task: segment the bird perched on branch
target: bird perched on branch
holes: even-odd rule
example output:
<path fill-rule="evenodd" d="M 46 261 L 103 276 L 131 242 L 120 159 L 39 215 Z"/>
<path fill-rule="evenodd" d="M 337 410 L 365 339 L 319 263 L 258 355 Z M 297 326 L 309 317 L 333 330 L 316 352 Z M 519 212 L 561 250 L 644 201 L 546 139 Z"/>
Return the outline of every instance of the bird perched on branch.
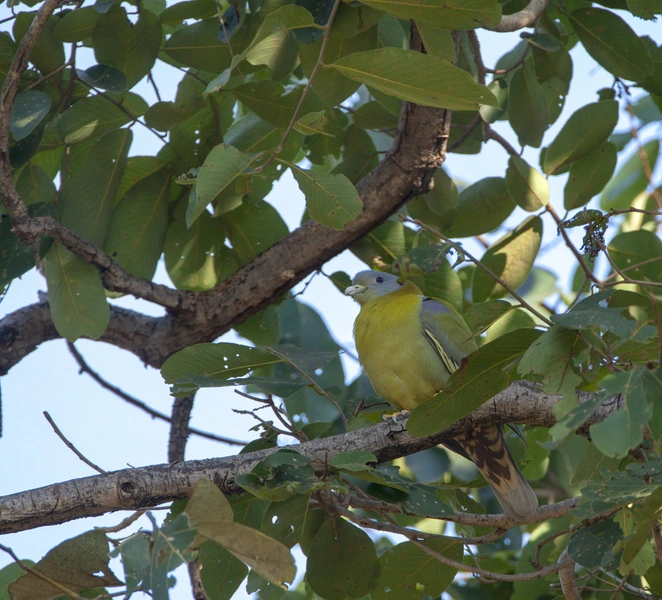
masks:
<path fill-rule="evenodd" d="M 395 275 L 370 270 L 358 273 L 344 293 L 360 304 L 361 309 L 353 327 L 359 359 L 375 391 L 399 411 L 410 411 L 443 389 L 449 377 L 459 366 L 462 359 L 478 348 L 471 333 L 460 314 L 440 300 L 424 296 L 419 288 L 410 281 L 400 282 Z M 491 487 L 507 514 L 515 519 L 531 515 L 538 506 L 537 497 L 519 470 L 505 444 L 501 428 L 496 425 L 486 425 L 469 431 L 457 437 L 446 446 L 473 461 Z"/>

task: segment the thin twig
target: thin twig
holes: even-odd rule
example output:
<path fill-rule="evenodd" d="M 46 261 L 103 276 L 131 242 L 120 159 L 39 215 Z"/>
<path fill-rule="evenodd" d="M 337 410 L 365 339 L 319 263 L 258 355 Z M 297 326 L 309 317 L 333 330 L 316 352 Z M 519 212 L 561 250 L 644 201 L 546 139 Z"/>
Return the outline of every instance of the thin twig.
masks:
<path fill-rule="evenodd" d="M 265 349 L 281 359 L 293 368 L 305 378 L 312 386 L 317 393 L 325 398 L 336 407 L 343 422 L 347 430 L 348 424 L 348 420 L 338 402 L 327 392 L 321 388 L 313 378 L 285 355 L 271 347 L 265 347 Z"/>
<path fill-rule="evenodd" d="M 71 66 L 69 62 L 66 62 L 60 66 L 53 71 L 42 77 L 33 83 L 23 89 L 22 91 L 28 91 L 36 87 L 45 81 L 57 74 L 61 72 L 68 67 Z"/>
<path fill-rule="evenodd" d="M 161 102 L 162 100 L 159 89 L 154 78 L 151 70 L 150 70 L 147 75 L 148 80 L 151 84 L 153 88 L 158 101 Z"/>
<path fill-rule="evenodd" d="M 522 307 L 528 310 L 546 324 L 552 327 L 552 322 L 546 317 L 527 302 L 502 279 L 480 261 L 464 249 L 462 245 L 452 240 L 443 234 L 423 223 L 419 220 L 401 216 L 402 220 L 416 225 L 427 231 L 433 235 L 445 241 L 451 245 L 465 256 L 479 268 L 485 272 L 497 283 L 510 293 L 513 297 L 519 301 Z"/>
<path fill-rule="evenodd" d="M 478 113 L 471 122 L 467 125 L 463 127 L 464 131 L 448 148 L 447 152 L 453 152 L 463 144 L 471 135 L 476 128 L 482 123 L 482 117 Z"/>
<path fill-rule="evenodd" d="M 575 566 L 575 561 L 570 558 L 568 552 L 566 547 L 559 558 L 559 563 L 564 561 L 568 564 L 558 571 L 561 589 L 566 600 L 581 600 L 581 596 L 578 588 L 574 570 Z"/>
<path fill-rule="evenodd" d="M 107 472 L 89 460 L 64 436 L 47 411 L 43 411 L 44 416 L 51 426 L 56 434 L 71 451 L 83 462 L 101 474 L 106 474 Z"/>
<path fill-rule="evenodd" d="M 514 156 L 521 156 L 521 151 L 519 152 L 502 136 L 497 132 L 488 124 L 484 124 L 483 132 L 483 136 L 485 141 L 493 140 L 499 143 L 506 151 L 509 155 Z"/>
<path fill-rule="evenodd" d="M 118 525 L 105 527 L 99 527 L 95 528 L 107 533 L 116 533 L 126 528 L 132 524 L 145 514 L 146 511 L 142 510 L 133 513 L 121 521 Z"/>
<path fill-rule="evenodd" d="M 71 342 L 67 342 L 68 347 L 80 368 L 79 373 L 86 373 L 102 387 L 113 393 L 130 404 L 142 410 L 154 418 L 170 423 L 172 422 L 169 416 L 150 407 L 142 401 L 131 396 L 115 386 L 109 383 L 89 367 L 84 359 Z M 231 445 L 239 445 L 244 446 L 247 442 L 224 437 L 189 427 L 189 433 L 211 440 Z"/>
<path fill-rule="evenodd" d="M 308 439 L 291 421 L 286 412 L 276 405 L 271 395 L 267 395 L 266 399 L 259 398 L 250 394 L 234 389 L 235 393 L 250 400 L 262 403 L 271 408 L 276 417 L 281 423 L 290 433 L 286 434 L 296 438 L 300 441 L 308 441 Z"/>

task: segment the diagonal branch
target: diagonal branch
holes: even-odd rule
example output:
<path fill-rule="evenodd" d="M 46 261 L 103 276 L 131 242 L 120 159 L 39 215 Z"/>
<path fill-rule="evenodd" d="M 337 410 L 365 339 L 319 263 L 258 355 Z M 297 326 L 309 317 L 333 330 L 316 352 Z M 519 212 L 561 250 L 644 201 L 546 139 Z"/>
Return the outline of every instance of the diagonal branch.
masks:
<path fill-rule="evenodd" d="M 499 24 L 488 29 L 497 32 L 513 32 L 531 26 L 543 13 L 549 1 L 550 0 L 530 0 L 529 4 L 523 9 L 513 14 L 504 16 Z"/>

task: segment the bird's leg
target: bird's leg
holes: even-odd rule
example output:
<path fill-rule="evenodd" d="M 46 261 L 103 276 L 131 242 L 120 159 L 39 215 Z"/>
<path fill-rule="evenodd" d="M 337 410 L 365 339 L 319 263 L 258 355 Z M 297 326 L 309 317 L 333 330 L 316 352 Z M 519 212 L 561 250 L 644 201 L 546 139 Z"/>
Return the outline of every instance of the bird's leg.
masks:
<path fill-rule="evenodd" d="M 395 423 L 400 419 L 409 417 L 411 411 L 407 410 L 402 410 L 389 415 L 383 414 L 381 418 L 385 421 L 391 421 Z"/>

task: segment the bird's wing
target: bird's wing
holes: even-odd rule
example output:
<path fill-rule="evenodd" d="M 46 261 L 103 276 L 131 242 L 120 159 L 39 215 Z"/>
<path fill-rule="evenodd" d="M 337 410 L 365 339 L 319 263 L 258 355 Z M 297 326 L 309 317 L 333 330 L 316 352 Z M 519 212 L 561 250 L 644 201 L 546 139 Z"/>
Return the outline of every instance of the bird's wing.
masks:
<path fill-rule="evenodd" d="M 459 366 L 463 358 L 475 350 L 476 346 L 469 329 L 459 313 L 437 299 L 425 297 L 421 303 L 420 316 L 424 336 L 432 346 L 449 373 L 453 373 Z"/>

